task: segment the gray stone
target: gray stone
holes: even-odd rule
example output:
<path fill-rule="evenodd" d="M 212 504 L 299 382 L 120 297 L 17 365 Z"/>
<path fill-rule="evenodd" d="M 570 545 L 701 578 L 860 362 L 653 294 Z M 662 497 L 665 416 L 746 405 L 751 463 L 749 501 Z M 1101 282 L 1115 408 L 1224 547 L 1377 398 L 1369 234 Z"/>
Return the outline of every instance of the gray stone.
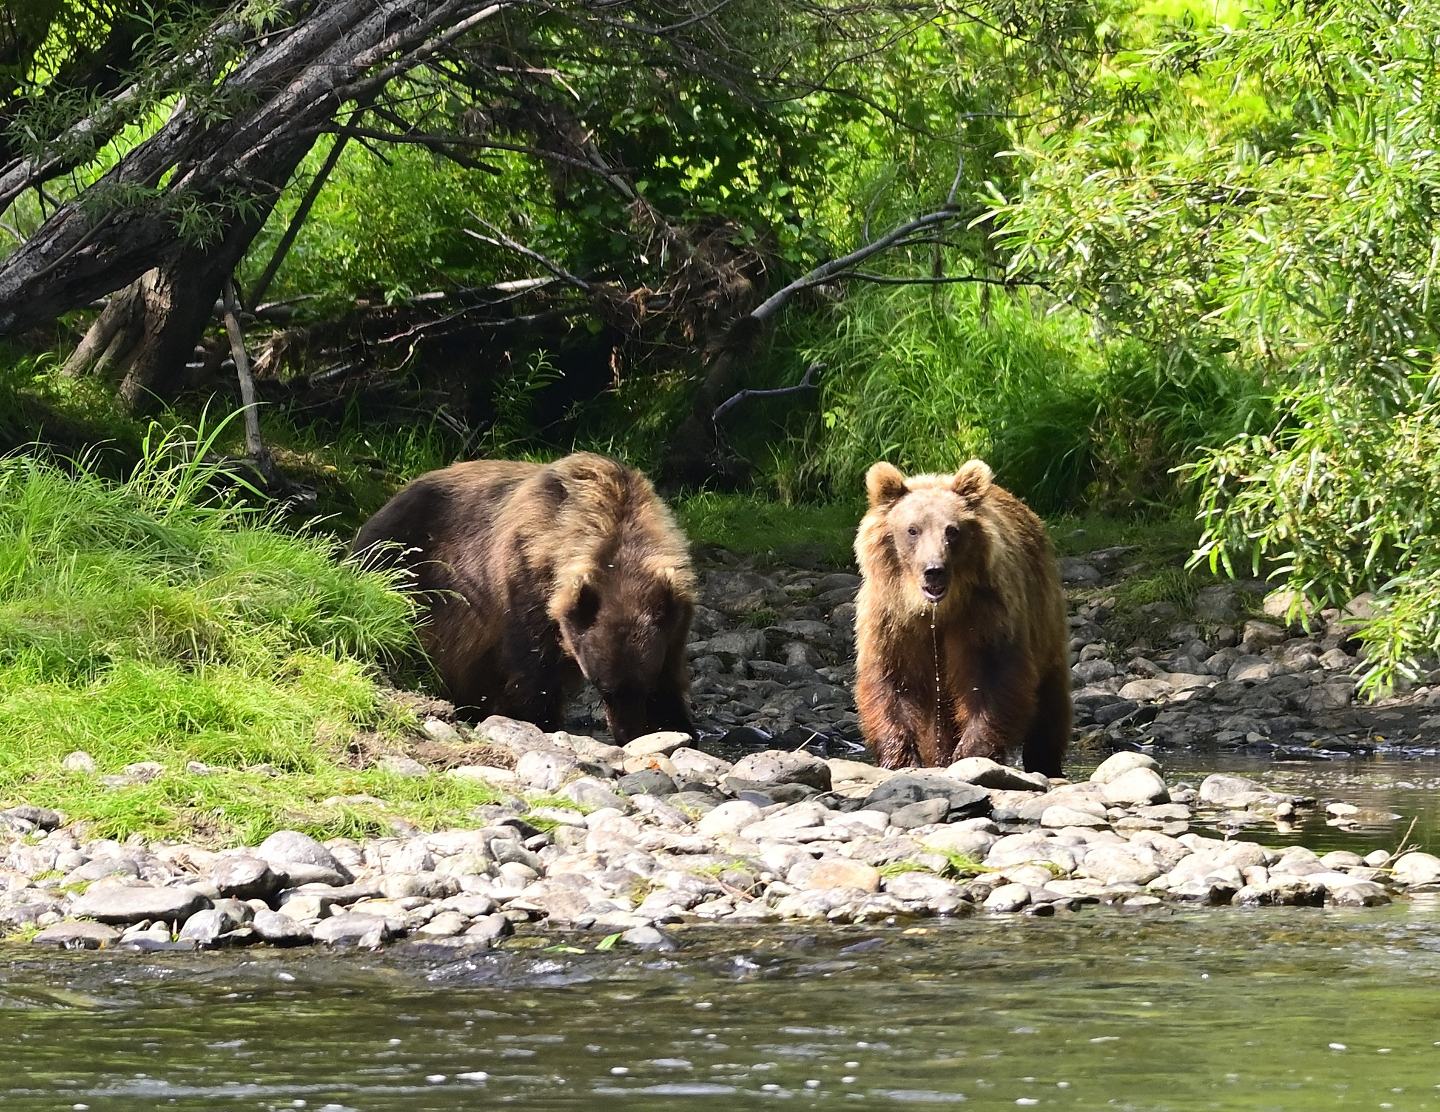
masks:
<path fill-rule="evenodd" d="M 795 751 L 768 750 L 744 757 L 732 767 L 731 773 L 733 777 L 761 784 L 799 783 L 825 792 L 831 789 L 831 772 L 825 761 L 805 752 Z"/>
<path fill-rule="evenodd" d="M 457 745 L 462 744 L 464 739 L 457 729 L 449 723 L 443 720 L 432 716 L 425 719 L 421 726 L 422 732 L 432 740 L 442 744 Z"/>
<path fill-rule="evenodd" d="M 579 762 L 574 754 L 558 748 L 532 748 L 520 754 L 516 762 L 515 774 L 522 784 L 543 792 L 554 792 L 576 773 Z"/>
<path fill-rule="evenodd" d="M 1099 585 L 1103 578 L 1100 571 L 1090 563 L 1082 559 L 1062 556 L 1057 558 L 1056 563 L 1062 582 L 1092 586 Z"/>
<path fill-rule="evenodd" d="M 513 933 L 513 924 L 503 913 L 493 913 L 476 918 L 465 931 L 465 936 L 488 945 L 493 945 L 501 939 Z"/>
<path fill-rule="evenodd" d="M 75 901 L 71 913 L 78 918 L 88 918 L 111 924 L 128 924 L 147 919 L 161 922 L 182 921 L 210 903 L 205 896 L 192 887 L 157 888 L 153 887 L 126 887 L 118 885 L 94 885 Z"/>
<path fill-rule="evenodd" d="M 1221 583 L 1202 588 L 1197 594 L 1194 605 L 1194 611 L 1197 618 L 1208 623 L 1223 623 L 1235 621 L 1239 615 L 1238 593 L 1233 586 Z"/>
<path fill-rule="evenodd" d="M 741 570 L 733 572 L 716 571 L 708 575 L 703 589 L 702 600 L 706 607 L 729 614 L 746 614 L 766 606 L 786 605 L 789 600 L 784 591 L 768 579 L 754 571 Z"/>
<path fill-rule="evenodd" d="M 1040 821 L 1042 826 L 1050 828 L 1077 827 L 1100 827 L 1108 825 L 1107 820 L 1086 811 L 1079 810 L 1073 807 L 1060 805 L 1051 805 L 1043 811 Z"/>
<path fill-rule="evenodd" d="M 1159 772 L 1161 766 L 1151 757 L 1137 752 L 1123 751 L 1111 755 L 1096 768 L 1089 778 L 1092 783 L 1106 784 L 1138 768 Z"/>
<path fill-rule="evenodd" d="M 211 873 L 211 880 L 220 895 L 246 900 L 256 898 L 267 900 L 279 890 L 280 879 L 263 859 L 246 855 L 221 858 Z"/>
<path fill-rule="evenodd" d="M 673 778 L 659 768 L 647 768 L 623 776 L 617 782 L 617 787 L 626 794 L 632 796 L 640 795 L 667 796 L 675 794 L 677 786 Z"/>
<path fill-rule="evenodd" d="M 1122 699 L 1146 702 L 1159 700 L 1173 693 L 1173 686 L 1165 680 L 1151 678 L 1133 680 L 1122 686 L 1118 693 Z"/>
<path fill-rule="evenodd" d="M 945 797 L 937 797 L 914 802 L 897 808 L 890 813 L 890 824 L 901 829 L 909 829 L 943 822 L 950 810 L 949 800 Z"/>
<path fill-rule="evenodd" d="M 1380 906 L 1391 902 L 1391 898 L 1380 885 L 1372 881 L 1358 881 L 1331 888 L 1327 887 L 1328 903 L 1340 906 L 1363 907 Z"/>
<path fill-rule="evenodd" d="M 119 931 L 97 922 L 82 922 L 68 921 L 51 925 L 38 932 L 32 939 L 32 944 L 56 946 L 67 949 L 95 949 L 116 945 L 122 936 Z"/>
<path fill-rule="evenodd" d="M 343 875 L 346 883 L 353 879 L 349 872 L 326 848 L 313 838 L 301 832 L 292 830 L 283 830 L 270 834 L 254 852 L 254 856 L 264 861 L 277 871 L 293 876 L 295 872 L 288 866 L 301 865 L 312 865 Z"/>
<path fill-rule="evenodd" d="M 1244 801 L 1239 804 L 1243 808 L 1258 796 L 1276 798 L 1262 783 L 1243 777 L 1231 774 L 1217 773 L 1209 776 L 1202 782 L 1199 791 L 1199 802 L 1221 807 L 1232 805 L 1238 800 Z"/>
<path fill-rule="evenodd" d="M 63 822 L 62 816 L 54 810 L 27 805 L 21 805 L 7 809 L 2 813 L 5 817 L 18 819 L 44 831 L 56 830 Z"/>
<path fill-rule="evenodd" d="M 1024 884 L 1010 883 L 995 888 L 985 899 L 983 905 L 985 910 L 1000 913 L 1008 913 L 1020 910 L 1031 901 L 1031 889 Z"/>
<path fill-rule="evenodd" d="M 1071 669 L 1073 683 L 1080 685 L 1092 684 L 1114 677 L 1117 673 L 1115 665 L 1104 658 L 1080 662 Z"/>
<path fill-rule="evenodd" d="M 498 715 L 492 715 L 481 722 L 475 730 L 476 736 L 518 757 L 531 749 L 548 749 L 554 747 L 543 731 L 533 723 L 525 722 Z"/>
<path fill-rule="evenodd" d="M 250 926 L 262 940 L 273 945 L 284 947 L 310 944 L 314 939 L 310 928 L 290 916 L 274 911 L 263 910 L 257 911 Z"/>
<path fill-rule="evenodd" d="M 64 770 L 89 774 L 94 774 L 97 769 L 96 760 L 87 752 L 80 749 L 69 754 L 62 760 L 61 765 Z"/>
<path fill-rule="evenodd" d="M 689 745 L 693 739 L 689 734 L 675 731 L 661 731 L 637 737 L 623 747 L 624 755 L 632 757 L 661 756 L 672 756 L 678 750 Z"/>
<path fill-rule="evenodd" d="M 312 931 L 314 941 L 336 946 L 350 945 L 367 948 L 374 948 L 395 936 L 389 921 L 385 917 L 358 913 L 348 912 L 344 914 L 322 920 Z"/>
<path fill-rule="evenodd" d="M 1260 884 L 1248 884 L 1235 893 L 1231 903 L 1244 907 L 1269 906 L 1322 906 L 1326 888 L 1303 877 L 1290 877 L 1272 878 Z"/>
<path fill-rule="evenodd" d="M 602 782 L 590 777 L 582 777 L 564 786 L 559 793 L 561 797 L 565 798 L 581 806 L 594 810 L 613 808 L 627 813 L 633 809 L 633 805 Z"/>
<path fill-rule="evenodd" d="M 640 949 L 667 952 L 679 949 L 678 944 L 672 936 L 652 925 L 643 925 L 631 928 L 621 935 L 621 941 Z"/>
<path fill-rule="evenodd" d="M 204 948 L 216 946 L 224 935 L 236 930 L 247 922 L 229 910 L 218 907 L 199 910 L 187 918 L 177 938 L 182 941 L 191 941 Z"/>
<path fill-rule="evenodd" d="M 1136 805 L 1143 806 L 1168 802 L 1169 798 L 1168 790 L 1159 773 L 1150 768 L 1136 767 L 1104 784 L 1102 798 L 1107 803 L 1121 805 Z"/>
<path fill-rule="evenodd" d="M 382 771 L 405 778 L 423 778 L 429 775 L 430 771 L 426 766 L 413 758 L 405 755 L 392 754 L 381 757 L 376 766 Z"/>
<path fill-rule="evenodd" d="M 984 757 L 968 757 L 955 762 L 946 770 L 951 777 L 989 789 L 1029 791 L 1049 791 L 1049 780 L 1040 773 L 1027 773 Z"/>

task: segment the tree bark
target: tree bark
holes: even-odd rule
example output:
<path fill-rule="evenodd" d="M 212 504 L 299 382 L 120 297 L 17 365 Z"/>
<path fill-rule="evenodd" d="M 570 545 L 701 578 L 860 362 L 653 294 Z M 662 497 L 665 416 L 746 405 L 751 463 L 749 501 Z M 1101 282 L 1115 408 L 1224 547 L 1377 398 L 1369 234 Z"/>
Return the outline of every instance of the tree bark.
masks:
<path fill-rule="evenodd" d="M 33 236 L 0 263 L 0 337 L 16 335 L 117 289 L 157 266 L 172 275 L 171 298 L 180 314 L 193 299 L 177 283 L 191 270 L 203 271 L 211 306 L 221 280 L 260 225 L 240 214 L 257 208 L 266 213 L 318 133 L 345 101 L 360 98 L 428 58 L 455 33 L 510 5 L 468 0 L 323 0 L 285 33 L 273 34 L 225 78 L 220 90 L 223 102 L 244 106 L 235 116 L 215 122 L 208 107 L 180 102 L 160 130 L 134 148 L 80 198 L 62 205 Z M 214 216 L 226 228 L 220 274 L 199 264 L 205 249 L 181 231 L 186 215 Z"/>

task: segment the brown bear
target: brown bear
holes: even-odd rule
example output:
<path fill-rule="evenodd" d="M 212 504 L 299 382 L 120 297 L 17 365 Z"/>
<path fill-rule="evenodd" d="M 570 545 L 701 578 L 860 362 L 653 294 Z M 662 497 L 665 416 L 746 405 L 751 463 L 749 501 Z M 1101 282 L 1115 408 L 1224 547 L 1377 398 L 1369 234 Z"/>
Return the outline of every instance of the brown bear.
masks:
<path fill-rule="evenodd" d="M 1021 744 L 1025 769 L 1058 776 L 1071 727 L 1067 618 L 1057 570 L 1043 523 L 1020 501 L 994 483 L 990 467 L 972 459 L 953 475 L 906 476 L 884 461 L 871 467 L 866 479 L 870 507 L 859 527 L 854 547 L 863 580 L 857 599 L 857 701 L 863 734 L 881 767 L 944 766 L 961 757 L 982 756 L 1003 761 L 1008 747 Z"/>
<path fill-rule="evenodd" d="M 421 640 L 451 700 L 469 715 L 501 714 L 530 721 L 549 731 L 560 727 L 565 700 L 588 678 L 602 696 L 612 737 L 619 745 L 657 729 L 692 732 L 684 651 L 694 607 L 695 587 L 686 541 L 646 477 L 612 459 L 579 452 L 549 465 L 489 460 L 462 463 L 421 476 L 402 489 L 361 528 L 353 548 L 368 563 L 406 567 L 425 602 Z"/>

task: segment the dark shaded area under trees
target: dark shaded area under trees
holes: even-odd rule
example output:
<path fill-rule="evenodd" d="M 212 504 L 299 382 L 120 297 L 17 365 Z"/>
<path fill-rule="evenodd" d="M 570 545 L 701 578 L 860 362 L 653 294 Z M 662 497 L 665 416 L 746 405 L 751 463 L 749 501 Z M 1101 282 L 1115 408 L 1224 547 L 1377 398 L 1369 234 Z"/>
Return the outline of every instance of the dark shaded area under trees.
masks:
<path fill-rule="evenodd" d="M 712 421 L 715 408 L 746 387 L 768 324 L 792 297 L 842 278 L 888 250 L 921 249 L 941 267 L 945 251 L 977 280 L 1023 284 L 965 224 L 983 213 L 972 188 L 906 195 L 889 232 L 872 235 L 868 210 L 860 249 L 808 233 L 781 246 L 774 225 L 808 226 L 785 195 L 815 187 L 845 128 L 869 118 L 908 134 L 954 164 L 956 96 L 943 93 L 940 116 L 916 117 L 875 75 L 919 33 L 985 28 L 984 12 L 887 0 L 831 3 L 406 0 L 336 0 L 140 5 L 56 0 L 46 18 L 4 27 L 7 85 L 0 98 L 6 137 L 0 169 L 0 213 L 28 195 L 39 197 L 40 225 L 0 262 L 0 337 L 45 337 L 51 321 L 103 299 L 105 305 L 65 364 L 66 374 L 116 378 L 119 405 L 141 415 L 214 385 L 230 350 L 219 326 L 219 296 L 320 137 L 335 138 L 261 278 L 241 296 L 264 399 L 319 418 L 354 411 L 411 421 L 438 400 L 474 397 L 444 410 L 468 442 L 485 427 L 485 353 L 517 342 L 558 351 L 571 367 L 551 407 L 569 412 L 620 377 L 681 366 L 694 379 L 693 398 L 656 463 L 673 480 L 696 484 L 745 472 Z M 513 213 L 476 213 L 467 233 L 493 251 L 497 272 L 516 265 L 529 277 L 476 287 L 456 284 L 379 304 L 361 290 L 348 311 L 315 317 L 300 304 L 261 301 L 346 145 L 374 154 L 414 146 L 479 173 L 502 174 L 487 158 L 522 156 L 544 172 L 553 208 L 577 234 L 561 258 L 527 243 Z M 1090 32 L 1070 7 L 1010 13 L 1017 75 Z M 742 167 L 772 203 L 759 213 L 748 198 L 678 186 L 676 133 L 688 158 Z M 677 129 L 668 120 L 698 111 L 728 122 L 729 133 Z M 1007 113 L 987 104 L 969 115 L 982 122 Z"/>

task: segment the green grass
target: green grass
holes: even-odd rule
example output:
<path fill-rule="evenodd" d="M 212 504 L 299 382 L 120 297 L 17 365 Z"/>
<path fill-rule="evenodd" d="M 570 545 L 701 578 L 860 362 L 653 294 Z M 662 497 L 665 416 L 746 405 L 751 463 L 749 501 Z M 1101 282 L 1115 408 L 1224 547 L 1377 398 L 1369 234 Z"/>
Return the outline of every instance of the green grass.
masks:
<path fill-rule="evenodd" d="M 752 495 L 703 492 L 679 499 L 675 508 L 680 523 L 694 545 L 716 545 L 742 556 L 782 562 L 798 560 L 842 568 L 853 565 L 853 535 L 864 510 L 863 500 L 789 504 Z"/>
<path fill-rule="evenodd" d="M 123 483 L 104 479 L 85 466 L 23 455 L 0 460 L 0 803 L 35 803 L 90 822 L 94 834 L 117 837 L 132 833 L 251 841 L 282 825 L 330 836 L 385 831 L 389 814 L 423 825 L 454 821 L 496 794 L 484 786 L 438 777 L 412 780 L 347 766 L 345 745 L 357 730 L 403 733 L 407 721 L 380 697 L 376 663 L 411 650 L 414 638 L 412 601 L 381 575 L 359 571 L 324 534 L 282 531 L 263 514 L 240 503 L 232 482 L 214 466 L 193 462 L 208 441 L 156 430 L 142 446 L 142 462 Z M 101 779 L 140 761 L 158 761 L 166 771 L 147 783 L 107 790 Z M 63 757 L 80 748 L 92 754 L 95 774 L 63 770 Z M 323 801 L 363 793 L 385 800 L 387 807 Z M 227 771 L 202 776 L 186 770 L 192 760 Z M 244 770 L 268 764 L 276 774 Z"/>

